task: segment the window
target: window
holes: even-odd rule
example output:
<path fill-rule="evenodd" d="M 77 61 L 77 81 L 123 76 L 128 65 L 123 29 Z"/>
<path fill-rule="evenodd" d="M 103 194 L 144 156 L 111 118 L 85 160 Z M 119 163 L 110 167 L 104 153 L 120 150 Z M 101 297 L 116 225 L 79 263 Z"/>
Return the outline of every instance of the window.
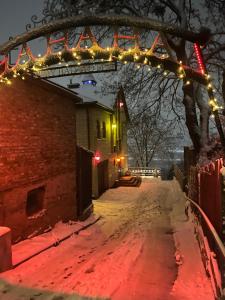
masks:
<path fill-rule="evenodd" d="M 31 216 L 37 213 L 43 209 L 43 201 L 44 199 L 45 187 L 43 186 L 32 190 L 28 192 L 27 197 L 26 208 L 26 212 L 27 216 Z"/>
<path fill-rule="evenodd" d="M 102 137 L 105 138 L 106 138 L 106 125 L 104 121 L 103 120 L 102 127 Z"/>
<path fill-rule="evenodd" d="M 101 132 L 100 123 L 98 119 L 96 122 L 96 126 L 97 138 L 100 139 L 101 139 Z"/>

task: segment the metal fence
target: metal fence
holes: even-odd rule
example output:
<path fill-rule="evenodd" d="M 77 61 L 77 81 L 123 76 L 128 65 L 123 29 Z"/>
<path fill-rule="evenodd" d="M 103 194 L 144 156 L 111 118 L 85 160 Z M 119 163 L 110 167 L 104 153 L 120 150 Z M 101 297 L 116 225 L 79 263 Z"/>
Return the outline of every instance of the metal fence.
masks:
<path fill-rule="evenodd" d="M 224 245 L 225 239 L 225 228 L 224 217 L 225 195 L 224 182 L 222 172 L 224 161 L 220 159 L 203 167 L 190 166 L 188 171 L 186 180 L 187 184 L 187 188 L 186 190 L 187 194 L 186 198 L 190 203 L 194 217 L 195 231 L 201 252 L 202 258 L 206 271 L 210 278 L 216 299 L 225 299 L 225 296 L 223 290 L 225 287 L 225 249 Z M 175 175 L 178 181 L 183 178 L 181 175 L 181 171 L 176 168 Z"/>
<path fill-rule="evenodd" d="M 161 176 L 161 169 L 157 168 L 141 167 L 129 167 L 128 170 L 128 172 L 132 175 L 144 176 L 159 177 Z"/>
<path fill-rule="evenodd" d="M 207 274 L 210 278 L 214 294 L 216 299 L 225 299 L 223 290 L 224 286 L 224 277 L 225 255 L 225 248 L 222 241 L 219 236 L 216 230 L 212 224 L 208 217 L 199 205 L 194 201 L 186 196 L 186 199 L 190 202 L 191 206 L 193 212 L 195 217 L 194 221 L 195 225 L 195 232 L 199 245 L 201 253 L 203 263 L 205 267 Z"/>

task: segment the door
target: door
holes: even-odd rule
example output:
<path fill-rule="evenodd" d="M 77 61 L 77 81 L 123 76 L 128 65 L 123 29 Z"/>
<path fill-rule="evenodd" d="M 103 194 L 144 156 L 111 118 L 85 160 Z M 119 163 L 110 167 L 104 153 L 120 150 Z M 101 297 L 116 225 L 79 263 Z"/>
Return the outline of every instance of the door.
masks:
<path fill-rule="evenodd" d="M 108 160 L 103 160 L 105 161 L 100 162 L 97 167 L 98 169 L 98 190 L 99 196 L 106 190 L 107 190 L 109 185 L 108 182 Z"/>
<path fill-rule="evenodd" d="M 85 218 L 86 213 L 88 209 L 92 207 L 92 159 L 93 153 L 81 147 L 77 146 L 77 192 L 78 214 L 78 218 L 83 219 Z M 87 218 L 90 213 L 88 214 L 87 212 Z"/>

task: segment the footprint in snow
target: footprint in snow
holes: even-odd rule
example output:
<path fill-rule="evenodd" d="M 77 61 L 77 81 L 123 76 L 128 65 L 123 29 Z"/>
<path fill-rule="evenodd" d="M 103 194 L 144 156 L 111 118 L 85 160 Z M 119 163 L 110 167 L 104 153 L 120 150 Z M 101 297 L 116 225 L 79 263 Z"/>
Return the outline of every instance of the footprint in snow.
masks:
<path fill-rule="evenodd" d="M 95 271 L 94 267 L 95 269 L 95 265 L 92 265 L 90 268 L 86 269 L 85 273 L 91 273 Z"/>
<path fill-rule="evenodd" d="M 64 279 L 66 279 L 72 275 L 72 273 L 68 273 L 65 277 L 64 275 Z"/>

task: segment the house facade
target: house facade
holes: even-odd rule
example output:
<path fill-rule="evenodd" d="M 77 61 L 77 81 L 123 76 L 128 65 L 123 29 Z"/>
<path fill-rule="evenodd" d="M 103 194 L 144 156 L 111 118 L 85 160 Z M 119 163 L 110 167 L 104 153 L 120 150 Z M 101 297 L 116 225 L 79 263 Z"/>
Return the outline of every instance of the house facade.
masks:
<path fill-rule="evenodd" d="M 110 108 L 96 101 L 92 102 L 81 102 L 76 104 L 77 143 L 84 148 L 93 152 L 92 169 L 92 198 L 98 198 L 105 190 L 114 185 L 115 181 L 121 173 L 127 169 L 127 124 L 129 120 L 124 94 L 122 88 L 121 88 L 117 95 L 114 107 Z"/>
<path fill-rule="evenodd" d="M 33 235 L 37 235 L 48 229 L 60 220 L 65 221 L 77 218 L 76 185 L 76 102 L 81 100 L 74 93 L 47 81 L 30 78 L 26 80 L 14 80 L 12 85 L 0 86 L 0 110 L 1 114 L 0 123 L 0 226 L 5 226 L 10 228 L 12 232 L 12 239 L 14 243 Z"/>

